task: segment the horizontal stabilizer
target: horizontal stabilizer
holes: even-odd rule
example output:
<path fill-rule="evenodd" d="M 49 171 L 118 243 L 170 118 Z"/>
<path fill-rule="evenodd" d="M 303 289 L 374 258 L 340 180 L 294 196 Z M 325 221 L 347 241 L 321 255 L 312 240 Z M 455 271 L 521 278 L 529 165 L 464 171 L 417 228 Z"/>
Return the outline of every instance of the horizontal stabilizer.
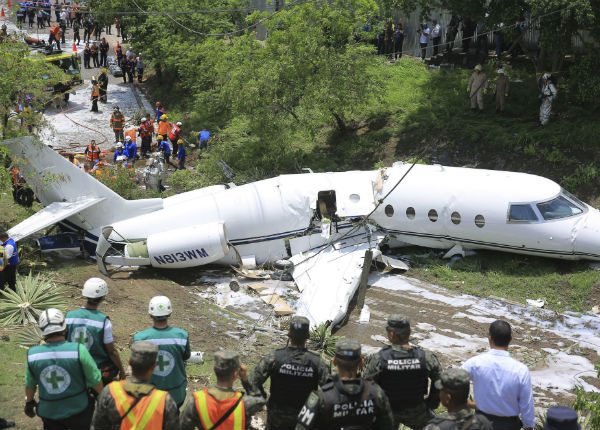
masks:
<path fill-rule="evenodd" d="M 99 198 L 93 198 L 85 199 L 74 202 L 56 202 L 52 203 L 32 216 L 12 228 L 8 232 L 10 237 L 17 241 L 76 214 L 81 211 L 97 204 L 106 199 L 101 197 Z"/>

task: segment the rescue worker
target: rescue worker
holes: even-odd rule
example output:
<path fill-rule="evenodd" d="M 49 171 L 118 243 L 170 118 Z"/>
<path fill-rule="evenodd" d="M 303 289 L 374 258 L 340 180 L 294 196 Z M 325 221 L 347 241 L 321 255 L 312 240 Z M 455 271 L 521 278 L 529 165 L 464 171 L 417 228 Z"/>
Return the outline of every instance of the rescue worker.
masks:
<path fill-rule="evenodd" d="M 127 160 L 127 155 L 125 152 L 123 144 L 121 142 L 117 142 L 116 147 L 116 149 L 113 158 L 113 162 L 116 163 L 120 161 L 123 161 L 123 158 Z M 121 158 L 118 157 L 123 157 Z"/>
<path fill-rule="evenodd" d="M 90 69 L 91 49 L 88 42 L 86 44 L 83 51 L 84 67 L 84 68 L 89 69 Z"/>
<path fill-rule="evenodd" d="M 541 89 L 539 97 L 541 102 L 540 109 L 540 125 L 545 126 L 549 121 L 551 112 L 552 102 L 555 98 L 557 94 L 557 90 L 551 79 L 551 74 L 547 73 L 543 73 L 541 80 Z"/>
<path fill-rule="evenodd" d="M 154 127 L 151 121 L 144 117 L 141 121 L 139 129 L 139 135 L 141 139 L 141 149 L 142 157 L 146 158 L 151 149 L 151 144 L 152 136 L 154 132 Z"/>
<path fill-rule="evenodd" d="M 371 356 L 365 370 L 365 378 L 371 378 L 381 386 L 388 396 L 394 415 L 394 428 L 398 428 L 399 422 L 414 429 L 420 429 L 434 416 L 431 411 L 436 409 L 440 403 L 438 389 L 434 386 L 435 381 L 439 379 L 442 369 L 437 357 L 431 352 L 416 346 L 410 345 L 409 340 L 411 330 L 409 318 L 398 314 L 393 314 L 388 317 L 386 331 L 391 345 L 382 348 L 378 353 Z M 432 381 L 428 391 L 428 380 Z M 423 397 L 429 392 L 428 398 Z"/>
<path fill-rule="evenodd" d="M 135 162 L 137 155 L 137 146 L 135 140 L 131 138 L 132 137 L 128 135 L 127 137 L 126 135 L 126 148 L 128 164 L 132 165 L 131 166 L 131 167 L 135 167 Z"/>
<path fill-rule="evenodd" d="M 92 106 L 91 111 L 94 112 L 98 112 L 98 103 L 100 91 L 100 88 L 98 84 L 98 80 L 92 79 L 91 84 L 92 82 L 91 94 Z"/>
<path fill-rule="evenodd" d="M 50 308 L 43 311 L 39 318 L 39 327 L 44 338 L 44 344 L 30 348 L 27 354 L 27 362 L 25 380 L 26 401 L 24 411 L 27 416 L 32 418 L 38 415 L 42 418 L 44 429 L 89 429 L 94 409 L 94 401 L 88 396 L 88 388 L 92 388 L 96 393 L 100 393 L 103 387 L 100 373 L 92 357 L 83 345 L 66 341 L 66 322 L 61 310 Z M 39 405 L 34 399 L 36 387 L 39 387 Z"/>
<path fill-rule="evenodd" d="M 154 190 L 161 192 L 160 181 L 161 183 L 160 173 L 155 161 L 153 158 L 149 158 L 144 169 L 143 174 L 142 181 L 146 188 Z"/>
<path fill-rule="evenodd" d="M 392 429 L 393 418 L 388 399 L 386 395 L 376 382 L 358 377 L 358 369 L 363 363 L 360 343 L 352 339 L 343 338 L 337 341 L 333 363 L 339 372 L 331 380 L 317 391 L 313 391 L 306 400 L 297 418 L 296 430 L 315 429 L 347 429 L 352 428 L 368 430 L 372 429 L 383 430 Z"/>
<path fill-rule="evenodd" d="M 133 338 L 134 342 L 145 340 L 157 344 L 159 348 L 157 365 L 149 382 L 158 388 L 169 392 L 179 409 L 185 400 L 187 382 L 184 361 L 189 359 L 191 355 L 191 348 L 188 333 L 182 329 L 168 326 L 168 319 L 172 312 L 172 306 L 169 298 L 163 295 L 152 297 L 149 303 L 149 313 L 153 321 L 153 327 L 135 334 Z"/>
<path fill-rule="evenodd" d="M 467 91 L 469 95 L 471 104 L 471 110 L 475 111 L 478 106 L 480 110 L 478 111 L 483 112 L 484 107 L 483 100 L 483 95 L 487 93 L 488 83 L 487 75 L 482 71 L 482 66 L 478 64 L 475 67 L 473 73 L 469 79 L 468 84 Z"/>
<path fill-rule="evenodd" d="M 199 132 L 198 137 L 199 150 L 201 153 L 203 149 L 207 149 L 208 147 L 208 140 L 210 137 L 210 132 L 205 129 L 203 129 L 203 130 Z"/>
<path fill-rule="evenodd" d="M 115 137 L 115 142 L 121 142 L 125 140 L 124 137 L 123 129 L 125 121 L 124 115 L 122 113 L 119 108 L 119 106 L 115 106 L 112 114 L 110 120 L 110 126 L 112 127 Z"/>
<path fill-rule="evenodd" d="M 504 113 L 505 107 L 505 97 L 508 97 L 509 93 L 510 85 L 509 79 L 504 75 L 504 71 L 501 67 L 498 72 L 498 78 L 496 82 L 495 96 L 496 98 L 496 113 Z"/>
<path fill-rule="evenodd" d="M 469 373 L 463 369 L 457 368 L 452 368 L 445 371 L 440 375 L 440 379 L 435 382 L 435 387 L 439 390 L 441 403 L 446 408 L 448 412 L 432 419 L 429 423 L 423 430 L 493 430 L 493 426 L 486 417 L 471 410 L 467 405 L 470 387 L 470 380 Z"/>
<path fill-rule="evenodd" d="M 168 119 L 167 115 L 163 114 L 160 118 L 160 121 L 158 122 L 157 129 L 157 133 L 163 136 L 165 139 L 168 138 L 168 134 L 171 128 L 171 124 L 167 121 Z"/>
<path fill-rule="evenodd" d="M 240 379 L 244 388 L 248 392 L 251 388 L 247 379 L 247 369 L 245 365 L 241 364 L 239 356 L 235 351 L 217 351 L 214 355 L 214 371 L 217 378 L 216 386 L 194 392 L 181 415 L 180 420 L 180 430 L 246 430 L 250 425 L 252 415 L 260 411 L 265 404 L 265 400 L 260 396 L 246 395 L 233 389 L 233 385 L 236 379 Z"/>
<path fill-rule="evenodd" d="M 177 154 L 178 162 L 177 162 L 179 171 L 180 170 L 185 170 L 185 166 L 186 152 L 184 142 L 181 138 L 178 142 L 179 148 Z"/>
<path fill-rule="evenodd" d="M 132 343 L 129 361 L 132 374 L 127 380 L 113 382 L 104 388 L 98 399 L 98 404 L 93 416 L 93 426 L 95 430 L 108 430 L 119 429 L 128 430 L 134 428 L 138 430 L 178 429 L 178 410 L 173 398 L 165 391 L 155 388 L 149 381 L 156 366 L 156 360 L 158 353 L 158 345 L 145 341 Z"/>
<path fill-rule="evenodd" d="M 69 154 L 68 156 L 68 160 L 77 167 L 79 167 L 79 163 L 78 160 L 76 160 L 73 154 Z"/>
<path fill-rule="evenodd" d="M 270 430 L 294 428 L 300 411 L 310 393 L 326 383 L 329 377 L 329 367 L 319 354 L 307 350 L 306 343 L 310 336 L 309 331 L 310 322 L 305 316 L 293 316 L 287 336 L 291 345 L 272 351 L 266 356 L 262 358 L 251 374 L 249 381 L 253 389 L 264 394 L 263 385 L 268 377 L 270 381 L 270 395 L 267 405 L 267 423 L 266 428 Z"/>
<path fill-rule="evenodd" d="M 0 232 L 0 238 L 1 244 L 4 249 L 4 268 L 0 277 L 0 291 L 4 290 L 7 284 L 11 290 L 15 291 L 16 287 L 16 271 L 18 263 L 19 263 L 18 250 L 17 246 L 14 240 L 10 238 L 8 232 Z"/>
<path fill-rule="evenodd" d="M 167 141 L 163 139 L 163 136 L 159 134 L 157 137 L 158 143 L 159 141 L 158 151 L 163 153 L 166 162 L 170 165 L 176 169 L 177 169 L 177 166 L 173 164 L 170 160 L 171 153 L 171 149 L 168 142 Z"/>
<path fill-rule="evenodd" d="M 180 122 L 175 123 L 177 124 L 172 124 L 172 125 L 168 133 L 168 137 L 173 147 L 173 153 L 176 154 L 178 153 L 178 141 L 181 133 L 181 129 L 182 123 Z"/>
<path fill-rule="evenodd" d="M 96 144 L 95 140 L 91 140 L 90 145 L 86 148 L 84 153 L 88 156 L 87 157 L 88 161 L 93 165 L 97 163 L 99 161 L 101 152 L 99 147 Z"/>
<path fill-rule="evenodd" d="M 49 38 L 48 43 L 50 47 L 54 43 L 56 43 L 57 49 L 60 50 L 60 44 L 61 30 L 59 26 L 57 25 L 53 25 L 50 27 L 49 34 Z"/>
<path fill-rule="evenodd" d="M 156 102 L 156 121 L 159 122 L 161 118 L 161 116 L 165 114 L 166 112 L 164 107 L 160 101 Z"/>
<path fill-rule="evenodd" d="M 114 342 L 112 324 L 108 316 L 98 310 L 98 306 L 102 303 L 108 293 L 108 285 L 102 278 L 90 278 L 83 284 L 82 295 L 86 300 L 84 307 L 67 313 L 66 317 L 67 329 L 67 339 L 82 344 L 87 348 L 101 373 L 104 386 L 111 382 L 117 377 L 121 379 L 125 379 L 125 371 Z"/>
<path fill-rule="evenodd" d="M 101 73 L 98 77 L 99 91 L 99 98 L 100 102 L 105 103 L 107 102 L 107 89 L 109 80 L 106 67 L 103 67 Z"/>
<path fill-rule="evenodd" d="M 98 56 L 99 54 L 99 48 L 96 42 L 97 41 L 93 41 L 90 49 L 91 51 L 91 55 L 92 63 L 94 68 L 100 67 L 100 64 Z"/>
<path fill-rule="evenodd" d="M 101 67 L 107 67 L 107 56 L 109 49 L 109 44 L 103 36 L 99 45 L 100 58 L 99 63 Z"/>

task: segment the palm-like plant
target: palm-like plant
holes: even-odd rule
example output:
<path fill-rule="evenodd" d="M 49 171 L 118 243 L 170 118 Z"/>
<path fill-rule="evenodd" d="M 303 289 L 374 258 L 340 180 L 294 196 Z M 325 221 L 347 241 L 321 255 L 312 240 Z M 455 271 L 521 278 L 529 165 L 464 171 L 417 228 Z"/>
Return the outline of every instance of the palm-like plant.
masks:
<path fill-rule="evenodd" d="M 43 339 L 41 331 L 37 325 L 30 324 L 26 326 L 17 333 L 15 341 L 18 345 L 23 347 L 28 348 L 39 345 Z"/>
<path fill-rule="evenodd" d="M 320 325 L 314 329 L 310 333 L 310 344 L 312 349 L 319 351 L 321 351 L 323 355 L 330 358 L 334 355 L 336 343 L 340 336 L 333 336 L 331 333 L 331 329 L 328 324 L 325 323 Z"/>
<path fill-rule="evenodd" d="M 65 304 L 63 296 L 63 288 L 56 285 L 48 279 L 39 275 L 33 276 L 30 271 L 29 276 L 20 278 L 17 282 L 15 291 L 9 290 L 3 291 L 0 296 L 0 325 L 25 325 L 31 323 L 37 323 L 40 314 L 47 308 L 64 308 Z"/>

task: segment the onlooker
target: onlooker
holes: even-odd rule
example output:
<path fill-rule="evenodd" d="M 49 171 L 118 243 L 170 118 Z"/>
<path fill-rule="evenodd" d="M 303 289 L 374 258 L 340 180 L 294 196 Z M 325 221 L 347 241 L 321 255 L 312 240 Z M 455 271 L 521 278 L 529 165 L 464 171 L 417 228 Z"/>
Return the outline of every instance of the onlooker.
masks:
<path fill-rule="evenodd" d="M 99 51 L 99 48 L 96 42 L 93 42 L 91 48 L 91 55 L 94 69 L 100 66 L 99 61 L 98 55 Z"/>
<path fill-rule="evenodd" d="M 441 27 L 436 19 L 432 20 L 433 27 L 431 31 L 431 37 L 433 45 L 433 57 L 437 56 L 439 47 L 441 43 Z"/>
<path fill-rule="evenodd" d="M 394 53 L 395 59 L 399 59 L 402 57 L 403 41 L 404 43 L 405 32 L 403 28 L 403 24 L 402 19 L 398 20 L 394 34 Z"/>
<path fill-rule="evenodd" d="M 557 90 L 551 79 L 551 74 L 547 73 L 543 73 L 541 81 L 541 89 L 539 97 L 541 101 L 540 110 L 540 125 L 544 126 L 548 123 L 550 116 L 551 112 L 552 102 L 555 98 L 557 94 Z"/>
<path fill-rule="evenodd" d="M 486 12 L 486 17 L 482 18 L 477 24 L 476 31 L 477 29 L 477 37 L 476 54 L 479 58 L 480 53 L 482 53 L 482 59 L 485 59 L 488 55 L 488 37 L 487 26 L 484 20 L 488 17 Z"/>
<path fill-rule="evenodd" d="M 100 60 L 99 62 L 101 67 L 107 67 L 107 55 L 109 48 L 109 44 L 104 37 L 103 37 L 99 45 L 100 56 Z"/>
<path fill-rule="evenodd" d="M 470 49 L 470 44 L 475 32 L 476 25 L 470 17 L 468 17 L 463 20 L 462 25 L 462 45 L 464 53 L 468 53 Z"/>
<path fill-rule="evenodd" d="M 510 323 L 502 320 L 496 320 L 490 325 L 488 339 L 490 346 L 489 351 L 469 359 L 461 367 L 468 371 L 473 382 L 474 395 L 477 409 L 490 420 L 495 430 L 518 430 L 522 427 L 526 430 L 532 430 L 535 426 L 535 414 L 533 402 L 533 395 L 529 369 L 525 365 L 510 357 L 508 350 L 509 345 L 512 339 Z"/>
<path fill-rule="evenodd" d="M 88 42 L 86 44 L 83 51 L 84 63 L 84 68 L 88 69 L 92 67 L 90 67 L 91 49 Z"/>
<path fill-rule="evenodd" d="M 467 90 L 469 94 L 470 99 L 471 103 L 471 109 L 474 110 L 478 107 L 480 112 L 483 112 L 484 107 L 483 100 L 483 95 L 487 93 L 488 83 L 487 75 L 482 71 L 482 67 L 479 64 L 475 66 L 474 71 L 469 80 Z"/>
<path fill-rule="evenodd" d="M 496 113 L 504 113 L 505 105 L 505 97 L 508 97 L 510 87 L 510 83 L 508 78 L 504 76 L 504 71 L 501 67 L 498 71 L 498 78 L 496 82 L 496 88 L 495 92 L 496 102 Z"/>
<path fill-rule="evenodd" d="M 391 54 L 392 54 L 394 42 L 394 27 L 391 17 L 387 22 L 385 27 L 384 36 L 385 54 L 390 56 L 392 58 Z"/>
<path fill-rule="evenodd" d="M 498 26 L 494 29 L 493 33 L 494 43 L 494 48 L 498 59 L 500 61 L 503 50 L 503 29 L 504 25 L 502 22 L 498 24 Z"/>
<path fill-rule="evenodd" d="M 430 33 L 430 30 L 427 23 L 423 23 L 420 27 L 418 31 L 419 35 L 419 41 L 421 49 L 421 57 L 422 61 L 424 61 L 426 57 L 427 46 Z"/>
<path fill-rule="evenodd" d="M 446 33 L 446 52 L 452 52 L 454 47 L 454 42 L 458 33 L 459 26 L 461 21 L 460 16 L 459 18 L 453 10 L 452 14 L 451 19 L 447 26 Z"/>

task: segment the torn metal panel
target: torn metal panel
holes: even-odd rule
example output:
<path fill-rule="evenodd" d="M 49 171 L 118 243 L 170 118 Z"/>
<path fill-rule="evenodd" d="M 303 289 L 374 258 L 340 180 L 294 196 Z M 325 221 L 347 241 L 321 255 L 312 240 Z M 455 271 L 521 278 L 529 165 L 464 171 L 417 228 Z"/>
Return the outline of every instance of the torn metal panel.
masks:
<path fill-rule="evenodd" d="M 301 293 L 300 297 L 297 303 L 297 314 L 306 316 L 314 326 L 327 322 L 338 323 L 345 317 L 349 304 L 359 285 L 367 250 L 376 246 L 383 237 L 370 236 L 363 228 L 361 234 L 339 241 L 320 250 L 313 250 L 290 257 L 294 265 L 293 277 Z M 365 263 L 370 265 L 371 261 Z"/>
<path fill-rule="evenodd" d="M 404 261 L 397 259 L 381 254 L 375 258 L 377 262 L 381 263 L 381 264 L 385 265 L 384 273 L 387 273 L 393 270 L 398 270 L 404 272 L 408 271 L 409 267 Z"/>
<path fill-rule="evenodd" d="M 8 231 L 9 235 L 16 241 L 24 238 L 34 233 L 72 216 L 85 209 L 102 202 L 106 198 L 89 198 L 71 202 L 55 202 L 50 204 L 32 216 L 12 228 Z"/>

